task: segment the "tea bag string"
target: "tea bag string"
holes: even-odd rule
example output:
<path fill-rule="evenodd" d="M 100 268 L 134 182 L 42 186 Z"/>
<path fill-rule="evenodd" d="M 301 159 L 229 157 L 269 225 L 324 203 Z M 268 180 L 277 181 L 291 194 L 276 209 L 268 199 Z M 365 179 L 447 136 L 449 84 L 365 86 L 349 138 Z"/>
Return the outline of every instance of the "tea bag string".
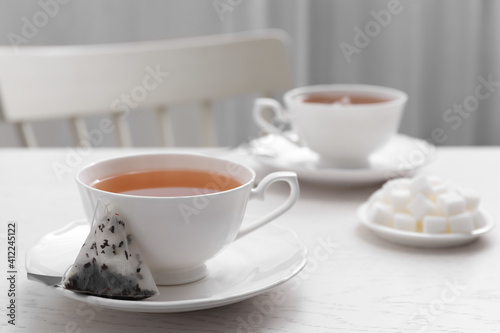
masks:
<path fill-rule="evenodd" d="M 114 206 L 112 202 L 108 199 L 103 198 L 99 198 L 97 202 L 92 220 L 91 225 L 92 228 L 96 222 L 96 221 L 100 221 L 102 218 L 106 216 L 113 210 Z"/>

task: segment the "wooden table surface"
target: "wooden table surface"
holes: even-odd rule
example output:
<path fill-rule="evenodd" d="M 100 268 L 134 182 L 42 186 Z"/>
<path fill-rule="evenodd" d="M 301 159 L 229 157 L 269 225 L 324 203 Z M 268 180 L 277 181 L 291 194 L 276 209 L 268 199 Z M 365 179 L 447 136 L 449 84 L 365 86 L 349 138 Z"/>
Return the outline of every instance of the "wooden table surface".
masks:
<path fill-rule="evenodd" d="M 355 214 L 356 209 L 380 185 L 357 188 L 341 188 L 301 183 L 301 198 L 294 208 L 274 222 L 295 230 L 309 249 L 309 261 L 304 270 L 290 281 L 254 298 L 224 307 L 178 314 L 131 313 L 97 308 L 56 294 L 40 284 L 27 280 L 24 267 L 26 250 L 46 233 L 84 216 L 73 174 L 78 168 L 92 161 L 115 155 L 151 151 L 140 149 L 96 149 L 83 157 L 66 160 L 72 153 L 66 149 L 2 149 L 0 153 L 0 233 L 3 276 L 7 275 L 7 251 L 6 236 L 8 220 L 18 223 L 18 244 L 17 309 L 16 326 L 9 325 L 6 314 L 8 282 L 5 277 L 0 278 L 0 332 L 305 332 L 500 332 L 500 227 L 468 246 L 448 249 L 419 249 L 394 245 L 379 238 L 360 225 Z M 478 190 L 482 197 L 481 206 L 497 217 L 500 212 L 500 148 L 462 148 L 438 148 L 435 160 L 421 171 L 440 176 L 457 184 Z M 280 187 L 272 191 L 264 210 L 280 201 L 285 196 Z M 59 164 L 71 165 L 58 178 L 54 170 Z M 219 156 L 231 154 L 227 151 L 218 151 Z"/>

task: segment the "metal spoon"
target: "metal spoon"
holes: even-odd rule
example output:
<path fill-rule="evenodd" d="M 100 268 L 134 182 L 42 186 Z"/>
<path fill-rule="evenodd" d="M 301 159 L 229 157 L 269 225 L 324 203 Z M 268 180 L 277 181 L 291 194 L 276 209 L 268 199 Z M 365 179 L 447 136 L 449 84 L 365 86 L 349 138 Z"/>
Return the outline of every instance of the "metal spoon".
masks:
<path fill-rule="evenodd" d="M 54 276 L 37 274 L 28 272 L 27 275 L 28 280 L 35 281 L 46 285 L 47 286 L 60 286 L 62 281 L 62 277 L 60 276 Z"/>

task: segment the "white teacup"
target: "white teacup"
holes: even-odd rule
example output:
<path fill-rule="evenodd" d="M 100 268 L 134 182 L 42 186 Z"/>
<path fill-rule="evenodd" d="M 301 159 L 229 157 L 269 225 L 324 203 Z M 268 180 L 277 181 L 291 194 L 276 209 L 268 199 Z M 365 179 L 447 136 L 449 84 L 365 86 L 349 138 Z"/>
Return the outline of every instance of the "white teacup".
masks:
<path fill-rule="evenodd" d="M 275 99 L 263 98 L 257 99 L 254 108 L 254 120 L 264 131 L 274 134 L 283 134 L 283 129 L 268 121 L 264 116 L 262 111 L 267 108 L 272 109 L 279 123 L 287 122 L 291 124 L 292 130 L 298 134 L 301 143 L 317 153 L 325 164 L 335 167 L 346 168 L 363 168 L 369 165 L 368 159 L 370 154 L 387 143 L 397 131 L 407 98 L 406 93 L 395 89 L 377 86 L 351 84 L 353 85 L 322 85 L 297 88 L 287 92 L 284 96 L 287 110 L 283 110 L 280 104 Z M 330 95 L 341 96 L 361 96 L 379 101 L 360 104 L 350 104 L 347 98 L 334 103 L 314 102 L 304 102 L 307 98 Z"/>
<path fill-rule="evenodd" d="M 108 159 L 88 165 L 77 173 L 76 178 L 87 217 L 91 221 L 99 200 L 112 203 L 119 211 L 138 244 L 143 256 L 152 272 L 156 283 L 160 285 L 167 285 L 187 283 L 203 278 L 207 273 L 205 262 L 213 257 L 232 242 L 263 226 L 285 212 L 293 206 L 299 195 L 299 188 L 296 176 L 293 172 L 278 172 L 268 175 L 253 189 L 255 172 L 246 166 L 228 160 L 193 154 L 164 154 L 135 155 Z M 242 185 L 235 188 L 218 192 L 174 197 L 161 197 L 134 195 L 104 191 L 91 186 L 95 181 L 124 173 L 163 169 L 176 170 L 197 170 L 210 173 L 213 180 L 204 187 L 211 190 L 225 180 L 222 176 L 230 177 Z M 283 204 L 254 222 L 241 226 L 248 200 L 256 198 L 263 200 L 265 191 L 269 185 L 278 181 L 288 182 L 291 192 Z"/>

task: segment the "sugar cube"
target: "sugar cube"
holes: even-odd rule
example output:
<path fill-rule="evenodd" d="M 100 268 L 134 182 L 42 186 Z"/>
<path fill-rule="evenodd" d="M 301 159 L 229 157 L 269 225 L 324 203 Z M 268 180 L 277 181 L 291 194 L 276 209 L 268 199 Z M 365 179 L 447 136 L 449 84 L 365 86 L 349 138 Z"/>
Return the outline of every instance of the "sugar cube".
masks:
<path fill-rule="evenodd" d="M 427 178 L 432 186 L 434 186 L 439 185 L 443 183 L 443 181 L 440 177 L 433 175 L 428 175 Z"/>
<path fill-rule="evenodd" d="M 426 176 L 421 175 L 416 177 L 411 180 L 408 186 L 408 188 L 412 196 L 414 196 L 420 193 L 425 194 L 423 195 L 428 196 L 432 194 L 432 189 L 430 181 L 428 180 Z"/>
<path fill-rule="evenodd" d="M 407 178 L 401 178 L 393 180 L 395 181 L 395 189 L 403 190 L 407 190 L 409 186 L 410 182 L 411 184 L 411 179 Z"/>
<path fill-rule="evenodd" d="M 428 197 L 435 203 L 437 203 L 437 197 L 442 194 L 444 194 L 448 192 L 450 192 L 450 190 L 449 186 L 445 183 L 438 183 L 440 184 L 436 184 L 432 185 L 432 194 Z"/>
<path fill-rule="evenodd" d="M 408 214 L 400 213 L 398 213 L 394 215 L 394 228 L 397 229 L 409 231 L 416 231 L 417 224 L 417 220 L 412 216 Z"/>
<path fill-rule="evenodd" d="M 465 200 L 467 210 L 472 211 L 476 210 L 479 204 L 479 195 L 474 191 L 473 190 L 460 188 L 461 189 L 458 189 L 459 194 L 462 195 Z"/>
<path fill-rule="evenodd" d="M 383 202 L 389 204 L 390 202 L 390 197 L 386 196 L 388 197 L 385 196 L 386 193 L 381 189 L 376 191 L 369 197 L 368 201 L 371 203 L 373 203 L 377 201 Z"/>
<path fill-rule="evenodd" d="M 382 186 L 382 190 L 387 194 L 389 195 L 392 189 L 395 187 L 394 182 L 395 181 L 392 180 L 388 181 Z"/>
<path fill-rule="evenodd" d="M 408 190 L 400 189 L 393 189 L 391 193 L 391 201 L 394 211 L 399 212 L 404 212 L 407 210 L 406 207 L 410 202 L 411 200 L 411 195 L 409 191 Z"/>
<path fill-rule="evenodd" d="M 466 212 L 461 214 L 449 217 L 448 219 L 450 227 L 450 231 L 456 233 L 470 233 L 472 232 L 474 228 L 474 224 L 471 213 L 470 212 Z"/>
<path fill-rule="evenodd" d="M 394 216 L 390 206 L 386 204 L 379 202 L 375 202 L 371 207 L 369 214 L 370 217 L 372 222 L 378 224 L 393 227 L 394 223 Z"/>
<path fill-rule="evenodd" d="M 383 202 L 387 204 L 390 204 L 391 200 L 391 196 L 392 186 L 390 182 L 386 182 L 382 187 L 382 188 L 375 192 L 372 196 L 375 195 L 377 196 L 377 201 Z M 375 194 L 378 192 L 379 192 L 379 194 Z"/>
<path fill-rule="evenodd" d="M 431 201 L 425 197 L 422 193 L 418 193 L 415 197 L 407 206 L 408 209 L 413 215 L 417 220 L 422 220 L 423 217 L 427 215 L 432 215 L 436 214 L 436 205 Z"/>
<path fill-rule="evenodd" d="M 466 207 L 466 202 L 464 198 L 457 194 L 452 192 L 448 192 L 437 197 L 437 208 L 439 213 L 445 216 L 450 216 L 457 215 L 464 212 Z"/>
<path fill-rule="evenodd" d="M 479 229 L 487 225 L 487 221 L 484 215 L 480 211 L 476 210 L 475 211 L 471 213 L 474 223 L 475 229 Z"/>
<path fill-rule="evenodd" d="M 445 217 L 437 216 L 425 216 L 423 220 L 423 232 L 426 233 L 436 234 L 439 233 L 446 233 L 447 231 L 447 221 Z"/>

